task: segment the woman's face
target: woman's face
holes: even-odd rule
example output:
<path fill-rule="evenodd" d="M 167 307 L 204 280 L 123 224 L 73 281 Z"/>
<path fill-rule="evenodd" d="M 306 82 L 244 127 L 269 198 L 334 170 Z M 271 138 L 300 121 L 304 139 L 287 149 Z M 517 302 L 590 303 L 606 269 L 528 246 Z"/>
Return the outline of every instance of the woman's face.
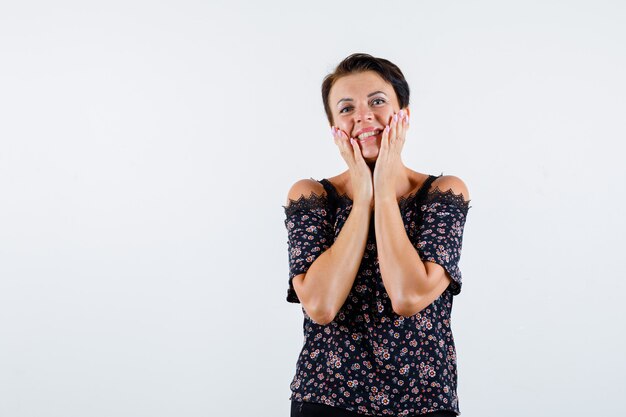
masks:
<path fill-rule="evenodd" d="M 392 116 L 400 110 L 398 100 L 392 85 L 387 82 L 374 71 L 366 71 L 344 76 L 335 81 L 329 94 L 329 102 L 334 122 L 334 126 L 344 131 L 348 136 L 356 139 L 365 161 L 372 162 L 376 160 L 380 148 L 383 129 L 391 122 Z"/>

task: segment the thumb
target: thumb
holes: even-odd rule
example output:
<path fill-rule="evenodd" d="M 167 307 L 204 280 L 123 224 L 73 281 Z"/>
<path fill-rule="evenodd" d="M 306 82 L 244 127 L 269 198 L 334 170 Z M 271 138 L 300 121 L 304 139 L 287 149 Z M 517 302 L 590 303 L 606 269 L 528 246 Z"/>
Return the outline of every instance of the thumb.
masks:
<path fill-rule="evenodd" d="M 350 138 L 350 143 L 351 143 L 353 148 L 354 154 L 356 160 L 362 159 L 362 157 L 359 146 L 355 138 Z"/>

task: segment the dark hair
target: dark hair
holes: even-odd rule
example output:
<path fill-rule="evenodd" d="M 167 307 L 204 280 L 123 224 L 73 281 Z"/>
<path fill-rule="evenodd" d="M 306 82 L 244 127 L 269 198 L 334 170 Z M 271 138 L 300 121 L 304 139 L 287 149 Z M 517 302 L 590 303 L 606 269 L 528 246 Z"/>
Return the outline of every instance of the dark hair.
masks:
<path fill-rule="evenodd" d="M 325 111 L 330 124 L 333 125 L 333 118 L 330 106 L 328 102 L 329 93 L 334 83 L 340 78 L 347 75 L 367 71 L 374 71 L 386 81 L 392 85 L 398 99 L 400 108 L 404 108 L 408 106 L 410 93 L 409 86 L 400 69 L 394 64 L 386 59 L 374 57 L 368 54 L 362 53 L 354 53 L 347 57 L 339 63 L 334 72 L 325 77 L 322 84 L 322 95 Z"/>

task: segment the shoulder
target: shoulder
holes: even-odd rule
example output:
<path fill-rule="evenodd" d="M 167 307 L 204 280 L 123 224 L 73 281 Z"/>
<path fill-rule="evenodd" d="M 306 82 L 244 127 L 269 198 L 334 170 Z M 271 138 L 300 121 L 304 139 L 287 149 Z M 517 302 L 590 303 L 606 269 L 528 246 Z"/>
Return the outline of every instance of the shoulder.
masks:
<path fill-rule="evenodd" d="M 463 198 L 464 202 L 469 202 L 470 198 L 470 195 L 467 187 L 463 180 L 456 176 L 452 175 L 442 175 L 433 181 L 431 185 L 431 190 L 438 188 L 440 191 L 445 192 L 449 190 L 454 194 L 458 196 L 460 194 Z"/>
<path fill-rule="evenodd" d="M 323 185 L 319 182 L 312 179 L 303 179 L 295 182 L 291 187 L 288 193 L 286 205 L 290 205 L 290 200 L 296 201 L 302 198 L 309 198 L 314 194 L 320 196 L 327 195 Z"/>

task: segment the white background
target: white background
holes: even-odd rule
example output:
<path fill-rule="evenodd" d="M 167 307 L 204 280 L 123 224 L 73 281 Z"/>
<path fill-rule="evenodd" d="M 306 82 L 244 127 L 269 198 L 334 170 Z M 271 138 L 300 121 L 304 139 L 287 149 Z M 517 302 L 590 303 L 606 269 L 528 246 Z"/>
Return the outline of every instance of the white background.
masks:
<path fill-rule="evenodd" d="M 412 125 L 403 153 L 404 164 L 420 173 L 458 175 L 468 185 L 472 201 L 465 229 L 461 264 L 464 286 L 453 307 L 453 326 L 458 356 L 459 404 L 463 417 L 616 415 L 622 412 L 626 370 L 624 316 L 624 142 L 626 138 L 626 3 L 619 1 L 359 1 L 337 2 L 203 2 L 199 1 L 1 2 L 0 23 L 0 417 L 169 416 L 288 416 L 291 381 L 303 339 L 301 306 L 285 302 L 288 271 L 283 207 L 289 188 L 297 179 L 332 177 L 346 168 L 331 138 L 321 102 L 320 87 L 323 77 L 350 52 L 367 52 L 399 64 L 411 86 Z"/>

